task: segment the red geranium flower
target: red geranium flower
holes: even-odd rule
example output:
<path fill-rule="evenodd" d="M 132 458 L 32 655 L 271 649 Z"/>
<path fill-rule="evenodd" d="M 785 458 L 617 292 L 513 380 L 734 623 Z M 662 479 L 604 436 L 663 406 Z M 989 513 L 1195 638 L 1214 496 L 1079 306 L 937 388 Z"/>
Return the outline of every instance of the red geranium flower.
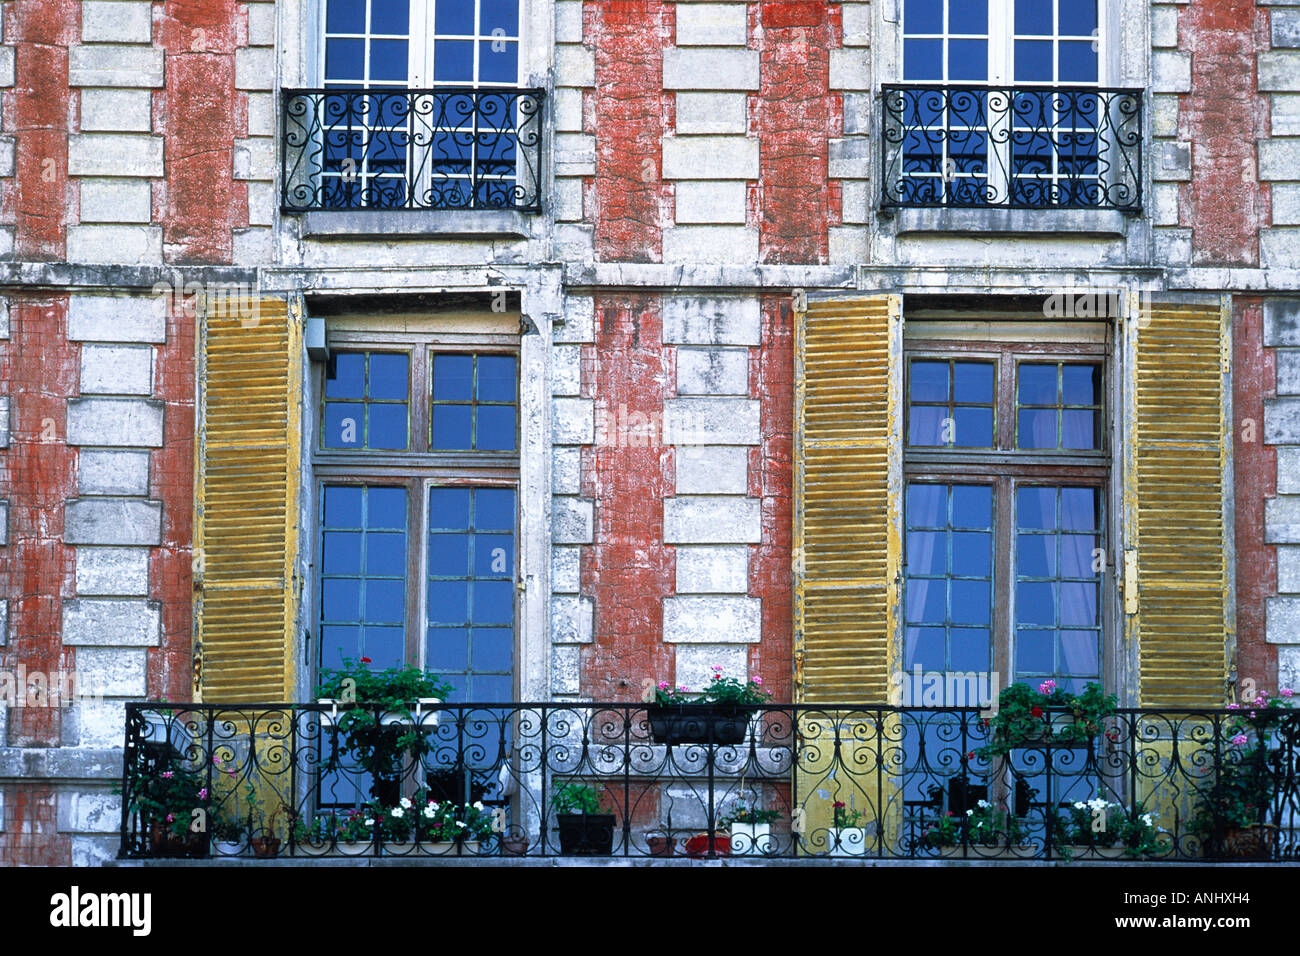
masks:
<path fill-rule="evenodd" d="M 1042 708 L 1038 706 L 1034 706 L 1031 710 L 1031 715 L 1036 718 L 1040 718 L 1043 716 L 1043 712 Z"/>
<path fill-rule="evenodd" d="M 360 658 L 360 662 L 364 664 L 368 664 L 372 663 L 372 659 L 364 656 Z"/>

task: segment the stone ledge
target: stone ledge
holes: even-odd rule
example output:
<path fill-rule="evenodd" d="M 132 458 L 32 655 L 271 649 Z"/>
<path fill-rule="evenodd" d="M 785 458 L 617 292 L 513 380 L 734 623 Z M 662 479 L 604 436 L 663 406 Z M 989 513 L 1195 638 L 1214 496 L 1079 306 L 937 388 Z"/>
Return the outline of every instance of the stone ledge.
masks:
<path fill-rule="evenodd" d="M 1058 233 L 1080 235 L 1126 236 L 1130 216 L 1114 210 L 1000 209 L 905 208 L 895 210 L 893 216 L 898 234 L 919 233 L 980 233 L 1029 234 Z M 883 210 L 881 215 L 888 215 L 889 210 Z"/>
<path fill-rule="evenodd" d="M 340 238 L 409 239 L 436 238 L 495 238 L 508 237 L 527 239 L 532 236 L 532 216 L 510 210 L 341 210 L 337 211 L 315 211 L 302 214 L 302 232 L 304 236 L 322 239 Z"/>

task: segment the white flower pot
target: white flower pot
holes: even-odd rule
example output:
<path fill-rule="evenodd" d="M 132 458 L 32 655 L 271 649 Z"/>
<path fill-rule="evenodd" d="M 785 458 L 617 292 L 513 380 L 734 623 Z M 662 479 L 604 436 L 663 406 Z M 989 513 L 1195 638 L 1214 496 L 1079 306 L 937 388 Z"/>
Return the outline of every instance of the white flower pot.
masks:
<path fill-rule="evenodd" d="M 345 842 L 341 841 L 337 843 L 337 850 L 341 855 L 356 856 L 365 855 L 373 851 L 373 843 L 369 841 L 363 842 Z"/>
<path fill-rule="evenodd" d="M 730 851 L 733 856 L 759 856 L 773 852 L 774 845 L 770 833 L 770 824 L 755 824 L 733 823 L 730 826 Z"/>
<path fill-rule="evenodd" d="M 828 831 L 831 845 L 830 855 L 837 858 L 860 857 L 866 855 L 866 828 L 856 827 L 832 828 Z"/>
<path fill-rule="evenodd" d="M 214 859 L 219 859 L 235 857 L 242 855 L 246 849 L 246 844 L 242 841 L 213 841 L 210 846 L 210 857 Z"/>
<path fill-rule="evenodd" d="M 439 698 L 418 698 L 413 709 L 408 711 L 391 711 L 380 714 L 380 724 L 387 726 L 402 726 L 414 724 L 430 728 L 438 724 L 442 712 L 431 709 L 443 701 Z M 316 703 L 329 707 L 328 711 L 319 712 L 322 729 L 336 725 L 339 711 L 346 709 L 349 705 L 337 699 L 318 698 Z"/>

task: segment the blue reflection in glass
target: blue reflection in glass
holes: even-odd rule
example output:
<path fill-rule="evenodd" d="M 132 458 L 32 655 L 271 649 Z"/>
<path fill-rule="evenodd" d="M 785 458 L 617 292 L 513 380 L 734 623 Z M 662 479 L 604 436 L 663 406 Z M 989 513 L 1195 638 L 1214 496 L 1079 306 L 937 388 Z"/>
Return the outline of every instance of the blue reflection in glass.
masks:
<path fill-rule="evenodd" d="M 1015 0 L 1014 27 L 1015 33 L 1021 35 L 1042 35 L 1049 36 L 1053 34 L 1053 8 L 1055 0 Z"/>
<path fill-rule="evenodd" d="M 335 448 L 363 447 L 364 431 L 364 406 L 360 404 L 328 402 L 325 407 L 323 423 L 324 447 Z"/>
<path fill-rule="evenodd" d="M 473 591 L 472 623 L 477 625 L 488 624 L 513 624 L 514 612 L 513 606 L 514 586 L 512 581 L 479 580 L 474 580 Z"/>
<path fill-rule="evenodd" d="M 405 617 L 405 580 L 367 579 L 365 589 L 366 621 L 383 624 L 401 624 Z"/>
<path fill-rule="evenodd" d="M 990 593 L 991 587 L 989 581 L 974 581 L 962 579 L 951 579 L 950 584 L 951 607 L 950 612 L 950 622 L 954 624 L 971 624 L 988 625 L 990 621 Z"/>
<path fill-rule="evenodd" d="M 433 406 L 432 429 L 432 447 L 436 450 L 470 450 L 472 446 L 472 409 L 470 405 L 437 404 Z"/>
<path fill-rule="evenodd" d="M 365 573 L 370 576 L 383 575 L 404 576 L 406 569 L 406 537 L 404 533 L 371 531 L 365 535 Z"/>
<path fill-rule="evenodd" d="M 370 60 L 369 65 L 370 79 L 376 81 L 405 81 L 409 75 L 408 52 L 408 40 L 371 39 L 370 44 Z"/>
<path fill-rule="evenodd" d="M 359 532 L 348 532 L 328 531 L 323 534 L 322 553 L 322 574 L 353 575 L 361 573 L 360 559 L 362 536 Z"/>
<path fill-rule="evenodd" d="M 503 577 L 512 579 L 514 574 L 513 536 L 479 533 L 475 537 L 474 575 L 478 577 Z"/>
<path fill-rule="evenodd" d="M 514 356 L 482 355 L 477 358 L 478 369 L 477 380 L 477 399 L 481 402 L 504 402 L 515 403 L 517 395 L 517 381 L 516 360 Z"/>
<path fill-rule="evenodd" d="M 1061 527 L 1066 530 L 1095 530 L 1100 528 L 1100 496 L 1097 489 L 1084 487 L 1066 487 L 1061 489 Z"/>
<path fill-rule="evenodd" d="M 366 0 L 328 0 L 326 10 L 326 33 L 365 33 L 365 18 Z"/>
<path fill-rule="evenodd" d="M 988 21 L 987 0 L 948 0 L 948 34 L 965 34 L 986 35 L 988 31 Z"/>
<path fill-rule="evenodd" d="M 1057 411 L 1053 409 L 1021 409 L 1018 413 L 1018 422 L 1017 435 L 1019 448 L 1031 450 L 1044 449 L 1057 449 L 1059 445 L 1057 430 Z"/>
<path fill-rule="evenodd" d="M 913 361 L 910 365 L 910 397 L 913 402 L 937 403 L 947 403 L 949 395 L 949 364 L 944 362 Z"/>
<path fill-rule="evenodd" d="M 436 40 L 434 44 L 434 81 L 457 82 L 469 82 L 473 80 L 473 62 L 474 50 L 472 41 L 446 40 Z"/>
<path fill-rule="evenodd" d="M 1094 552 L 1097 547 L 1097 537 L 1093 535 L 1082 535 L 1062 534 L 1060 538 L 1061 558 L 1061 575 L 1067 578 L 1086 578 L 1095 576 L 1099 572 L 1094 566 L 1095 561 Z"/>
<path fill-rule="evenodd" d="M 1017 40 L 1014 45 L 1015 69 L 1015 78 L 1017 82 L 1050 82 L 1054 81 L 1053 70 L 1053 45 L 1051 41 Z"/>
<path fill-rule="evenodd" d="M 954 364 L 954 400 L 959 403 L 979 404 L 992 403 L 994 386 L 994 367 L 992 363 L 984 362 L 959 362 Z"/>
<path fill-rule="evenodd" d="M 1065 581 L 1060 584 L 1060 625 L 1072 627 L 1092 627 L 1098 623 L 1098 585 L 1094 582 L 1081 582 Z"/>
<path fill-rule="evenodd" d="M 466 0 L 436 0 L 434 30 L 438 35 L 470 35 L 475 33 L 475 4 Z"/>
<path fill-rule="evenodd" d="M 945 598 L 945 584 L 944 580 L 918 579 L 911 579 L 907 582 L 905 605 L 905 616 L 907 623 L 919 623 L 944 624 L 946 619 Z"/>
<path fill-rule="evenodd" d="M 904 31 L 908 34 L 943 34 L 943 10 L 944 0 L 906 0 L 904 14 Z"/>
<path fill-rule="evenodd" d="M 975 408 L 959 407 L 953 411 L 954 428 L 953 433 L 954 445 L 964 447 L 988 448 L 993 446 L 993 437 L 994 421 L 992 408 Z"/>
<path fill-rule="evenodd" d="M 1015 619 L 1017 624 L 1053 626 L 1056 622 L 1055 607 L 1055 584 L 1048 582 L 1026 582 L 1022 581 L 1017 583 L 1016 594 L 1016 608 Z"/>
<path fill-rule="evenodd" d="M 369 399 L 405 401 L 408 396 L 409 374 L 409 357 L 404 353 L 370 353 Z"/>
<path fill-rule="evenodd" d="M 428 585 L 427 607 L 428 611 L 428 623 L 433 624 L 454 624 L 465 625 L 469 623 L 469 581 L 430 581 Z"/>
<path fill-rule="evenodd" d="M 905 631 L 905 644 L 904 667 L 909 672 L 918 666 L 923 671 L 935 670 L 940 671 L 946 669 L 945 629 L 941 627 L 908 627 Z"/>
<path fill-rule="evenodd" d="M 433 383 L 433 397 L 435 401 L 470 401 L 473 396 L 473 355 L 439 354 L 434 356 Z"/>
<path fill-rule="evenodd" d="M 1091 41 L 1061 41 L 1058 48 L 1059 68 L 1059 80 L 1063 83 L 1096 83 L 1098 78 L 1098 55 L 1093 49 Z"/>
<path fill-rule="evenodd" d="M 332 399 L 349 398 L 361 399 L 364 395 L 365 381 L 365 353 L 335 353 L 332 364 L 335 374 L 333 378 L 327 377 L 325 384 L 325 396 Z"/>
<path fill-rule="evenodd" d="M 363 493 L 361 487 L 327 486 L 324 490 L 324 524 L 331 528 L 353 528 L 360 529 L 362 525 L 362 503 Z"/>
<path fill-rule="evenodd" d="M 1016 671 L 1023 674 L 1052 674 L 1055 668 L 1053 640 L 1055 631 L 1019 628 L 1016 635 L 1015 662 Z"/>
<path fill-rule="evenodd" d="M 407 406 L 403 404 L 371 404 L 368 409 L 369 425 L 367 436 L 367 447 L 376 449 L 393 450 L 403 450 L 407 448 Z"/>
<path fill-rule="evenodd" d="M 946 536 L 945 532 L 919 531 L 908 531 L 907 536 L 907 573 L 911 575 L 946 575 Z"/>
<path fill-rule="evenodd" d="M 501 29 L 506 36 L 518 36 L 518 0 L 480 0 L 480 33 L 487 35 L 492 35 L 496 29 Z"/>
<path fill-rule="evenodd" d="M 1079 631 L 1075 630 L 1065 630 L 1060 633 L 1060 659 L 1063 672 L 1086 677 L 1095 677 L 1100 673 L 1099 632 L 1094 630 Z"/>
<path fill-rule="evenodd" d="M 486 83 L 513 84 L 518 80 L 518 43 L 497 40 L 499 41 L 479 41 L 479 82 Z"/>
<path fill-rule="evenodd" d="M 480 488 L 475 490 L 475 528 L 480 531 L 485 530 L 508 531 L 513 533 L 515 517 L 515 494 L 514 489 Z"/>
<path fill-rule="evenodd" d="M 950 666 L 953 671 L 962 672 L 982 672 L 986 673 L 990 670 L 991 654 L 991 630 L 980 628 L 954 627 L 950 633 Z"/>
<path fill-rule="evenodd" d="M 906 506 L 907 510 L 907 522 L 910 527 L 925 528 L 947 528 L 947 487 L 943 485 L 916 483 L 908 485 Z"/>
<path fill-rule="evenodd" d="M 321 668 L 336 668 L 341 666 L 344 658 L 356 660 L 363 655 L 361 644 L 360 628 L 353 626 L 325 625 L 321 627 Z"/>
<path fill-rule="evenodd" d="M 1066 364 L 1062 366 L 1062 400 L 1065 405 L 1099 405 L 1101 368 L 1095 365 Z"/>
<path fill-rule="evenodd" d="M 977 486 L 957 485 L 952 488 L 952 527 L 957 528 L 987 529 L 992 527 L 992 498 L 993 492 L 991 486 Z"/>
<path fill-rule="evenodd" d="M 944 432 L 943 425 L 948 413 L 947 406 L 913 406 L 909 411 L 908 434 L 908 441 L 910 445 L 928 447 L 943 445 Z"/>
<path fill-rule="evenodd" d="M 1022 529 L 1056 529 L 1056 489 L 1052 487 L 1023 486 L 1017 489 L 1017 526 Z"/>
<path fill-rule="evenodd" d="M 1098 28 L 1097 7 L 1097 0 L 1061 0 L 1059 14 L 1059 34 L 1067 36 L 1089 36 Z"/>
<path fill-rule="evenodd" d="M 372 662 L 369 666 L 374 669 L 387 669 L 401 666 L 404 659 L 404 630 L 399 627 L 377 627 L 367 626 L 364 630 L 364 646 L 365 656 L 370 657 Z"/>
<path fill-rule="evenodd" d="M 478 405 L 477 410 L 476 437 L 476 449 L 483 451 L 514 451 L 516 447 L 516 412 L 514 406 L 492 405 Z"/>
<path fill-rule="evenodd" d="M 488 671 L 510 671 L 512 667 L 514 647 L 514 635 L 512 630 L 503 628 L 475 628 L 472 637 L 472 660 L 475 668 Z"/>
<path fill-rule="evenodd" d="M 1098 434 L 1098 414 L 1093 411 L 1065 409 L 1062 413 L 1062 421 L 1061 448 L 1073 450 L 1095 450 L 1099 448 Z"/>
<path fill-rule="evenodd" d="M 971 577 L 987 577 L 991 575 L 992 534 L 985 532 L 952 532 L 952 574 Z"/>
<path fill-rule="evenodd" d="M 408 0 L 372 0 L 370 15 L 371 19 L 370 30 L 371 34 L 409 35 L 409 17 Z"/>
<path fill-rule="evenodd" d="M 943 40 L 932 40 L 904 39 L 904 79 L 908 81 L 927 82 L 937 82 L 943 79 Z"/>
<path fill-rule="evenodd" d="M 470 573 L 469 539 L 466 535 L 441 533 L 430 536 L 429 559 L 429 573 L 431 577 L 464 577 Z"/>
<path fill-rule="evenodd" d="M 466 670 L 468 663 L 468 631 L 464 628 L 441 628 L 429 627 L 427 637 L 427 654 L 426 663 L 429 670 L 441 672 Z"/>
<path fill-rule="evenodd" d="M 1017 535 L 1016 556 L 1016 572 L 1019 576 L 1044 578 L 1056 576 L 1055 535 L 1021 533 Z"/>
<path fill-rule="evenodd" d="M 987 53 L 987 40 L 948 40 L 948 79 L 953 82 L 970 81 L 983 81 L 987 79 L 988 64 Z"/>
<path fill-rule="evenodd" d="M 350 621 L 359 621 L 361 614 L 361 585 L 358 579 L 335 579 L 331 578 L 322 582 L 322 617 L 327 620 Z"/>
<path fill-rule="evenodd" d="M 348 38 L 328 38 L 326 42 L 325 61 L 325 74 L 327 79 L 360 81 L 364 80 L 364 40 Z"/>
<path fill-rule="evenodd" d="M 469 528 L 470 498 L 470 488 L 435 487 L 430 489 L 429 520 L 430 528 L 439 529 L 456 530 Z"/>

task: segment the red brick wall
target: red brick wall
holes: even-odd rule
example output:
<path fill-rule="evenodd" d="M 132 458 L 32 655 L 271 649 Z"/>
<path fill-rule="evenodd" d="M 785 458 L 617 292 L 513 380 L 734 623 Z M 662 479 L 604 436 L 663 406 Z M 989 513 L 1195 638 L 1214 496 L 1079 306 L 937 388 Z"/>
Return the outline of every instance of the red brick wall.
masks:
<path fill-rule="evenodd" d="M 761 262 L 825 263 L 828 258 L 828 224 L 839 217 L 838 187 L 833 190 L 828 178 L 828 138 L 843 135 L 842 99 L 829 93 L 829 50 L 840 45 L 839 6 L 801 1 L 761 3 L 760 93 L 754 100 L 754 123 L 759 133 L 761 212 L 759 220 Z"/>
<path fill-rule="evenodd" d="M 1191 52 L 1192 91 L 1180 99 L 1179 138 L 1193 145 L 1193 178 L 1181 187 L 1181 224 L 1193 230 L 1193 263 L 1200 265 L 1259 265 L 1259 229 L 1269 223 L 1269 186 L 1256 180 L 1256 139 L 1270 135 L 1268 100 L 1257 93 L 1255 54 L 1268 48 L 1268 15 L 1251 0 L 1201 0 L 1179 10 L 1180 48 Z"/>
<path fill-rule="evenodd" d="M 71 847 L 67 838 L 58 833 L 56 796 L 54 790 L 47 786 L 21 784 L 9 786 L 6 791 L 5 812 L 5 832 L 0 833 L 0 861 L 9 866 L 72 866 Z"/>

